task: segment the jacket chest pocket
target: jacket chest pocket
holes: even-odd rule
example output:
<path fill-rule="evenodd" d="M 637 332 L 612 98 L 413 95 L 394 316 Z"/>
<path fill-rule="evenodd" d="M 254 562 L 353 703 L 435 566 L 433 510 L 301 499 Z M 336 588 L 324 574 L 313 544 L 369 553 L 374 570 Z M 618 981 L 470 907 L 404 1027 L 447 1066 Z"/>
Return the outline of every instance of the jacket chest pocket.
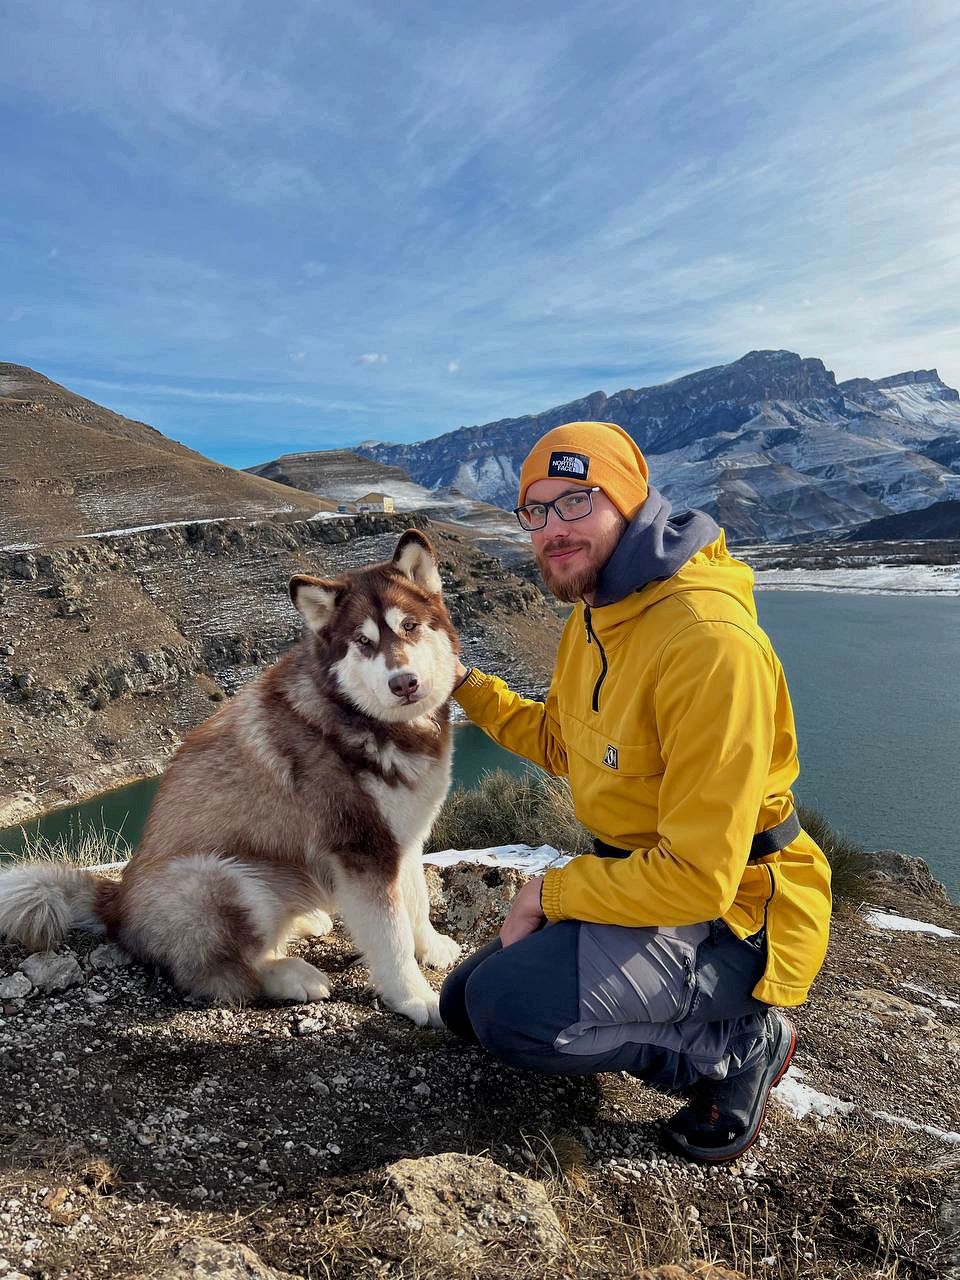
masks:
<path fill-rule="evenodd" d="M 571 720 L 568 725 L 564 725 L 564 732 L 568 748 L 572 748 L 581 758 L 592 766 L 612 775 L 628 778 L 654 777 L 663 773 L 665 764 L 657 741 L 640 744 L 626 744 L 614 737 L 610 737 L 580 721 Z"/>

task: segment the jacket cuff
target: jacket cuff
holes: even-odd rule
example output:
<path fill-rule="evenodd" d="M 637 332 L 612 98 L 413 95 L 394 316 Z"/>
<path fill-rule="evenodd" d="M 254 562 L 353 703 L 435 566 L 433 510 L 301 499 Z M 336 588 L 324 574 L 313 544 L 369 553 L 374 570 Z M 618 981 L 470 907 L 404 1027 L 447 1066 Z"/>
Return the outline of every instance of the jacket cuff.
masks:
<path fill-rule="evenodd" d="M 541 884 L 541 908 L 547 919 L 551 921 L 557 921 L 565 918 L 562 911 L 561 903 L 563 868 L 554 868 L 546 871 Z"/>
<path fill-rule="evenodd" d="M 468 716 L 472 719 L 471 710 L 479 710 L 482 700 L 481 694 L 490 684 L 494 678 L 472 668 L 463 681 L 454 691 L 452 695 Z"/>

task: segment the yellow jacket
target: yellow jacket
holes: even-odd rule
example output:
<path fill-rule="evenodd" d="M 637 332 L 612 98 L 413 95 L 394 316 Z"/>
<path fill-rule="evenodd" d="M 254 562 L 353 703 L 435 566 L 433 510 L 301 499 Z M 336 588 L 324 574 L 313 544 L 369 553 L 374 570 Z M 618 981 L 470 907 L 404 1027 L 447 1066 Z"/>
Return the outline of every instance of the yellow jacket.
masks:
<path fill-rule="evenodd" d="M 728 555 L 723 533 L 696 553 L 669 579 L 651 582 L 616 602 L 591 611 L 581 600 L 570 615 L 560 643 L 554 676 L 545 703 L 522 699 L 497 678 L 473 671 L 455 695 L 468 716 L 498 743 L 556 775 L 569 777 L 578 821 L 609 845 L 635 851 L 626 859 L 579 856 L 563 868 L 547 871 L 542 888 L 543 911 L 549 920 L 573 919 L 630 926 L 670 926 L 722 918 L 739 938 L 767 927 L 768 962 L 754 995 L 773 1005 L 802 1004 L 826 954 L 831 903 L 829 864 L 817 845 L 805 831 L 784 849 L 751 864 L 747 861 L 753 834 L 775 826 L 793 810 L 791 787 L 799 773 L 793 714 L 781 664 L 757 621 L 750 567 Z"/>

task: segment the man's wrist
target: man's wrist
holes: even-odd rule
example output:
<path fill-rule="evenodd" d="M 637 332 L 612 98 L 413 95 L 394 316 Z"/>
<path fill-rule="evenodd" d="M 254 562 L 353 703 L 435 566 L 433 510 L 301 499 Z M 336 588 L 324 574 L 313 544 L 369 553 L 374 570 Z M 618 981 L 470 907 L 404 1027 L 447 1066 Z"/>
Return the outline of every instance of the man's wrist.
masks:
<path fill-rule="evenodd" d="M 464 671 L 463 675 L 459 678 L 453 687 L 453 693 L 460 689 L 473 672 L 475 668 L 471 667 Z"/>

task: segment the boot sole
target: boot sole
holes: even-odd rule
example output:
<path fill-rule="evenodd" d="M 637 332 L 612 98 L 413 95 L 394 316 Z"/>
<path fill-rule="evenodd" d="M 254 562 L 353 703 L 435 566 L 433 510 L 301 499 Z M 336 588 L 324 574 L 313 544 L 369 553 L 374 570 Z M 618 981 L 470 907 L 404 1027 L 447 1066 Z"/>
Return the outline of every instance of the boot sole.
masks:
<path fill-rule="evenodd" d="M 789 1033 L 789 1043 L 784 1057 L 764 1092 L 758 1116 L 748 1132 L 732 1146 L 711 1149 L 698 1147 L 688 1143 L 680 1135 L 672 1133 L 669 1129 L 664 1130 L 669 1142 L 677 1152 L 699 1163 L 719 1164 L 728 1163 L 737 1159 L 754 1145 L 760 1134 L 765 1119 L 771 1093 L 786 1073 L 796 1048 L 797 1034 L 794 1025 L 783 1015 L 777 1015 Z"/>

